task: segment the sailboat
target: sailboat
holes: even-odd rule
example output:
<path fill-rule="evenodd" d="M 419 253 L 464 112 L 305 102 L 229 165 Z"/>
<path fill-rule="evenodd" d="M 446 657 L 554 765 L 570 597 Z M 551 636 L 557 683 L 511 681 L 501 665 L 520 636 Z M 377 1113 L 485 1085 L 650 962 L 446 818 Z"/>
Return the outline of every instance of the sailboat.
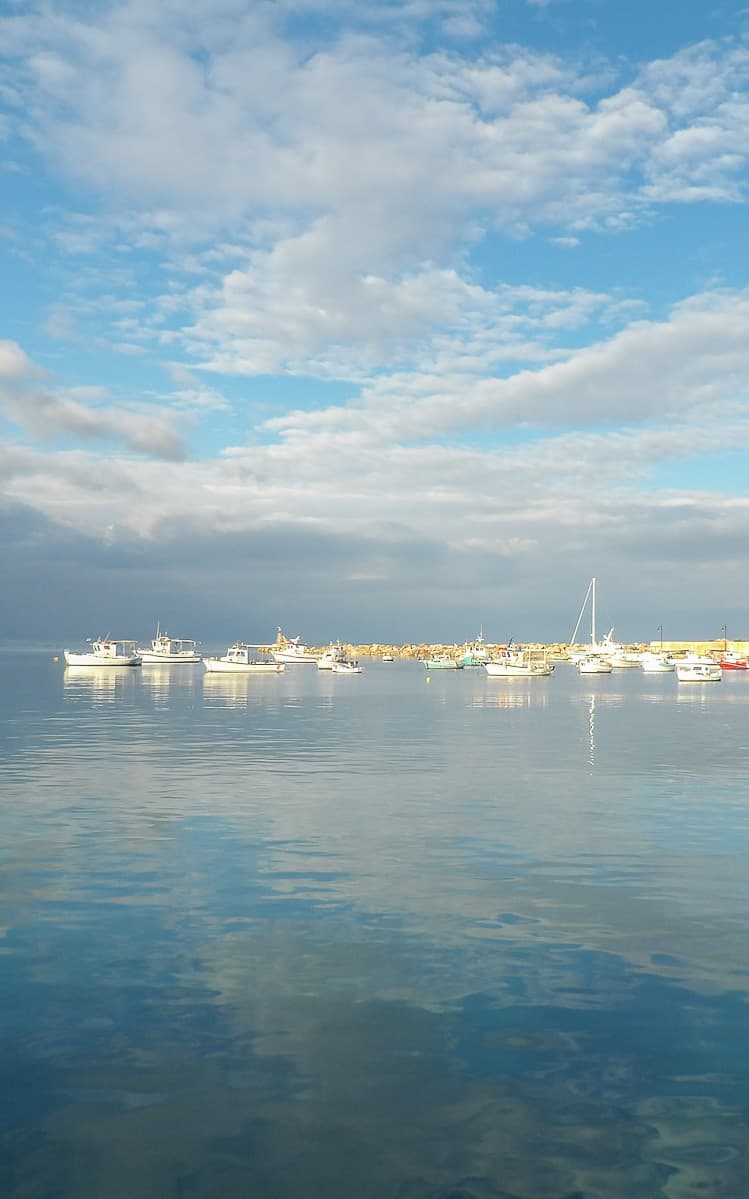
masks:
<path fill-rule="evenodd" d="M 618 649 L 612 641 L 613 627 L 600 644 L 596 638 L 596 578 L 592 577 L 574 630 L 570 640 L 570 645 L 574 643 L 589 598 L 591 602 L 591 640 L 581 653 L 572 655 L 572 659 L 577 663 L 579 674 L 608 674 L 612 672 L 613 666 L 607 654 L 612 652 L 614 648 Z"/>

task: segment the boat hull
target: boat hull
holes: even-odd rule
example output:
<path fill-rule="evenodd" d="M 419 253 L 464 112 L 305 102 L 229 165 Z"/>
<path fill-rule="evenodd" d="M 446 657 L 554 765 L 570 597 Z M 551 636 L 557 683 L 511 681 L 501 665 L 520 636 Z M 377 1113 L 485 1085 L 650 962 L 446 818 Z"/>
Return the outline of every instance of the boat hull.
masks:
<path fill-rule="evenodd" d="M 610 662 L 602 660 L 583 660 L 578 663 L 578 670 L 581 675 L 587 675 L 608 674 L 612 673 L 613 668 Z"/>
<path fill-rule="evenodd" d="M 711 666 L 706 664 L 692 664 L 684 666 L 677 665 L 676 670 L 676 674 L 678 682 L 720 682 L 722 679 L 722 672 L 721 668 L 717 663 Z"/>
<path fill-rule="evenodd" d="M 141 664 L 141 657 L 137 655 L 124 655 L 107 657 L 107 656 L 90 653 L 72 653 L 64 650 L 65 665 L 76 666 L 105 667 L 103 668 L 130 666 L 137 666 Z"/>
<path fill-rule="evenodd" d="M 510 664 L 494 663 L 490 662 L 483 665 L 487 675 L 493 677 L 516 678 L 539 677 L 547 677 L 551 675 L 554 667 L 550 665 L 544 666 L 514 666 Z"/>
<path fill-rule="evenodd" d="M 143 664 L 198 664 L 202 659 L 198 653 L 192 654 L 163 654 L 152 651 L 143 650 L 140 654 Z"/>
<path fill-rule="evenodd" d="M 284 670 L 284 664 L 275 662 L 252 662 L 244 663 L 229 661 L 225 661 L 221 659 L 203 658 L 203 664 L 207 673 L 238 674 L 271 674 L 278 675 Z"/>

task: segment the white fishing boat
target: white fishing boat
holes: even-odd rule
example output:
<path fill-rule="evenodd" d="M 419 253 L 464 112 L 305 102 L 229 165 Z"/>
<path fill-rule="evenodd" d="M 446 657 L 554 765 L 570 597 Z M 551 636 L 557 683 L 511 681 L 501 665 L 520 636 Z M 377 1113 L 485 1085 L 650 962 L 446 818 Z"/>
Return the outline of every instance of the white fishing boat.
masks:
<path fill-rule="evenodd" d="M 608 674 L 612 673 L 613 669 L 611 662 L 599 654 L 590 654 L 584 656 L 578 660 L 577 665 L 578 671 L 581 675 L 604 674 Z"/>
<path fill-rule="evenodd" d="M 641 655 L 637 652 L 628 650 L 623 646 L 616 644 L 615 648 L 608 650 L 604 647 L 602 652 L 604 656 L 610 663 L 614 670 L 633 669 L 639 669 L 641 666 Z"/>
<path fill-rule="evenodd" d="M 334 674 L 358 674 L 363 672 L 363 667 L 359 665 L 358 661 L 347 659 L 337 660 L 332 664 L 331 670 Z"/>
<path fill-rule="evenodd" d="M 470 642 L 466 642 L 463 647 L 459 659 L 465 667 L 479 667 L 484 665 L 491 660 L 491 654 L 489 648 L 486 644 L 483 635 L 483 628 L 474 640 Z"/>
<path fill-rule="evenodd" d="M 202 661 L 202 656 L 197 650 L 196 640 L 171 637 L 166 633 L 161 633 L 157 626 L 157 632 L 151 643 L 150 648 L 137 648 L 144 663 L 175 664 L 194 664 Z"/>
<path fill-rule="evenodd" d="M 65 665 L 76 666 L 109 667 L 132 666 L 139 666 L 142 660 L 137 648 L 137 643 L 131 640 L 113 639 L 108 637 L 89 642 L 92 650 L 81 653 L 64 650 Z"/>
<path fill-rule="evenodd" d="M 666 673 L 673 672 L 675 668 L 675 660 L 666 653 L 662 653 L 646 651 L 640 655 L 640 662 L 641 668 L 644 673 Z"/>
<path fill-rule="evenodd" d="M 270 674 L 280 674 L 285 668 L 284 664 L 267 658 L 257 658 L 252 655 L 259 647 L 245 643 L 236 643 L 227 649 L 226 654 L 219 658 L 211 657 L 203 658 L 203 664 L 207 672 L 215 673 Z"/>
<path fill-rule="evenodd" d="M 483 664 L 486 672 L 490 677 L 549 677 L 553 672 L 554 666 L 549 660 L 545 652 L 516 647 L 514 650 L 509 648 L 502 653 Z"/>
<path fill-rule="evenodd" d="M 679 682 L 722 682 L 722 670 L 720 664 L 708 656 L 702 656 L 694 654 L 689 654 L 683 659 L 676 662 L 676 677 Z"/>
<path fill-rule="evenodd" d="M 340 642 L 331 643 L 321 655 L 317 657 L 317 668 L 320 670 L 332 670 L 335 664 L 346 660 L 346 655 L 345 650 Z"/>
<path fill-rule="evenodd" d="M 306 645 L 302 644 L 299 636 L 292 638 L 286 638 L 279 625 L 275 643 L 268 648 L 274 660 L 279 663 L 316 663 L 318 655 L 308 649 Z"/>

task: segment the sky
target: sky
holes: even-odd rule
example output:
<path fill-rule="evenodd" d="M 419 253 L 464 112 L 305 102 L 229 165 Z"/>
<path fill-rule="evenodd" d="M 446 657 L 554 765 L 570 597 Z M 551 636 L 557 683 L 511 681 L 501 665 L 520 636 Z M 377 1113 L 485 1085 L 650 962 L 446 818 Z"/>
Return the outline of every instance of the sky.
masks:
<path fill-rule="evenodd" d="M 597 576 L 598 621 L 624 641 L 676 638 L 749 637 L 749 220 L 749 8 L 738 2 L 579 0 L 306 0 L 131 0 L 127 3 L 3 0 L 0 24 L 0 639 L 77 640 L 101 634 L 141 638 L 160 627 L 196 639 L 272 640 L 277 625 L 307 641 L 462 642 L 469 638 L 566 641 L 592 576 Z"/>

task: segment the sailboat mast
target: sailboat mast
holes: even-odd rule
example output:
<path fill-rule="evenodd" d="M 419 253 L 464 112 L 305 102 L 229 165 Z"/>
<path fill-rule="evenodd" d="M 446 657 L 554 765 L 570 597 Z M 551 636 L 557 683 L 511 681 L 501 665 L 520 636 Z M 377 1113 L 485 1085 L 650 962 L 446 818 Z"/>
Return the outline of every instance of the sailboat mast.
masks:
<path fill-rule="evenodd" d="M 591 642 L 594 647 L 597 645 L 596 639 L 596 578 L 593 577 L 591 585 L 592 591 L 591 612 L 592 616 L 591 623 Z"/>
<path fill-rule="evenodd" d="M 592 588 L 595 582 L 594 578 L 589 585 L 581 608 L 578 617 L 576 624 L 568 644 L 574 644 L 583 616 Z"/>

